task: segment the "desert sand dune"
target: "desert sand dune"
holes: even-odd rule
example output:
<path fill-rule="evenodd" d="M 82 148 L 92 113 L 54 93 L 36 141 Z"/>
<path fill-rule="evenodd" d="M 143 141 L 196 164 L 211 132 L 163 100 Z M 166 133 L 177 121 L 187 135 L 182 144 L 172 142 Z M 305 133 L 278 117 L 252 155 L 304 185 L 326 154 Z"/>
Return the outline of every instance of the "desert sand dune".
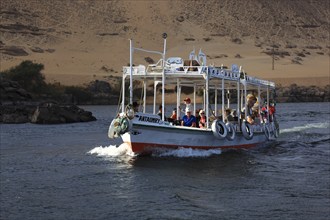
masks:
<path fill-rule="evenodd" d="M 73 1 L 14 0 L 2 0 L 1 5 L 0 45 L 1 53 L 1 71 L 16 65 L 25 59 L 44 64 L 45 68 L 44 72 L 47 81 L 70 85 L 81 85 L 95 79 L 107 80 L 108 75 L 120 76 L 122 67 L 129 63 L 129 38 L 134 39 L 135 46 L 162 51 L 162 32 L 168 33 L 167 48 L 167 56 L 177 56 L 186 57 L 194 47 L 197 51 L 201 48 L 208 56 L 208 63 L 219 65 L 223 64 L 229 66 L 235 63 L 243 66 L 244 70 L 252 75 L 274 80 L 284 85 L 295 83 L 305 85 L 329 84 L 329 1 L 283 1 L 231 1 L 227 0 L 193 1 Z M 139 53 L 134 60 L 134 64 L 146 64 L 145 57 L 150 57 L 157 62 L 160 57 Z M 271 51 L 274 47 L 276 53 L 273 71 Z"/>

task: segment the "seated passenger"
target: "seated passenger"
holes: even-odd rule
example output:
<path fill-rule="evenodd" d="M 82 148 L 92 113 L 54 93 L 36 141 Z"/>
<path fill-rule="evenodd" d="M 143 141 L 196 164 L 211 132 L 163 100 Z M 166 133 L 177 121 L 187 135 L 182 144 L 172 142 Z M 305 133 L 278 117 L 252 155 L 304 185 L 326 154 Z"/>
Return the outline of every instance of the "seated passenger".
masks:
<path fill-rule="evenodd" d="M 158 114 L 161 120 L 162 118 L 163 113 L 162 110 L 162 105 L 159 105 L 159 110 L 157 114 L 157 116 Z M 166 117 L 164 117 L 164 121 L 166 121 Z"/>
<path fill-rule="evenodd" d="M 199 127 L 199 122 L 201 118 L 200 114 L 199 114 L 202 109 L 196 109 L 195 114 L 194 114 L 196 118 L 196 127 Z"/>
<path fill-rule="evenodd" d="M 191 110 L 188 108 L 186 108 L 186 115 L 183 116 L 181 124 L 182 126 L 195 127 L 196 127 L 196 117 L 191 114 Z"/>
<path fill-rule="evenodd" d="M 200 110 L 199 115 L 200 116 L 199 123 L 199 127 L 201 128 L 205 128 L 206 126 L 206 120 L 205 111 L 204 110 Z"/>
<path fill-rule="evenodd" d="M 231 108 L 230 110 L 229 108 L 225 110 L 225 123 L 234 121 L 234 119 L 232 115 L 231 114 Z"/>
<path fill-rule="evenodd" d="M 172 110 L 172 114 L 169 119 L 176 120 L 177 118 L 177 109 L 175 108 Z"/>
<path fill-rule="evenodd" d="M 233 110 L 232 113 L 233 120 L 234 122 L 238 122 L 238 118 L 237 111 L 235 110 Z"/>
<path fill-rule="evenodd" d="M 134 101 L 133 104 L 133 108 L 134 112 L 138 112 L 139 110 L 139 106 L 138 102 Z"/>
<path fill-rule="evenodd" d="M 172 115 L 168 118 L 167 119 L 170 123 L 171 121 L 173 125 L 181 125 L 181 121 L 180 123 L 181 120 L 177 120 L 177 110 L 175 107 L 172 112 Z"/>

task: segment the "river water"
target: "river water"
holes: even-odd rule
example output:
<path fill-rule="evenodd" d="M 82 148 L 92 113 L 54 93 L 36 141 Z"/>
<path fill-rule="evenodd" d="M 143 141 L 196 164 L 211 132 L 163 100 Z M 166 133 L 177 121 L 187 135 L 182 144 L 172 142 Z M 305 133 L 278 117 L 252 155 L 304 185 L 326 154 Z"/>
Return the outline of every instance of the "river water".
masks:
<path fill-rule="evenodd" d="M 279 139 L 254 149 L 224 152 L 216 151 L 175 150 L 162 154 L 145 157 L 133 157 L 128 154 L 126 146 L 107 138 L 108 127 L 116 111 L 117 106 L 82 106 L 92 112 L 99 119 L 94 122 L 57 125 L 20 124 L 16 125 L 0 124 L 1 133 L 0 214 L 1 219 L 170 219 L 330 219 L 330 103 L 290 103 L 277 105 L 277 116 L 280 123 L 281 133 Z"/>

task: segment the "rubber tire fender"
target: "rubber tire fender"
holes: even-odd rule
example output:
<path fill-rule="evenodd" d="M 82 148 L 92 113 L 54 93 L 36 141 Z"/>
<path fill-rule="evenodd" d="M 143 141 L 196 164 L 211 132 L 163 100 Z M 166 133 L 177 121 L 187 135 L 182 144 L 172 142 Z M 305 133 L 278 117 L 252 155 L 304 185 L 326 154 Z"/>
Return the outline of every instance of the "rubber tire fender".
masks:
<path fill-rule="evenodd" d="M 218 119 L 213 122 L 211 127 L 212 129 L 213 134 L 216 138 L 221 139 L 222 139 L 226 138 L 227 134 L 227 128 L 225 124 L 222 120 L 221 120 Z"/>
<path fill-rule="evenodd" d="M 230 141 L 234 140 L 236 136 L 236 132 L 235 127 L 232 123 L 228 122 L 227 124 L 226 122 L 227 133 L 227 137 L 226 135 L 227 140 L 231 140 Z"/>
<path fill-rule="evenodd" d="M 268 141 L 269 140 L 272 138 L 270 138 L 271 136 L 270 127 L 269 129 L 269 124 L 264 124 L 263 129 L 264 129 L 264 133 Z"/>
<path fill-rule="evenodd" d="M 252 125 L 245 121 L 243 121 L 241 127 L 242 133 L 245 139 L 250 140 L 253 138 L 254 132 L 253 134 L 253 129 Z"/>

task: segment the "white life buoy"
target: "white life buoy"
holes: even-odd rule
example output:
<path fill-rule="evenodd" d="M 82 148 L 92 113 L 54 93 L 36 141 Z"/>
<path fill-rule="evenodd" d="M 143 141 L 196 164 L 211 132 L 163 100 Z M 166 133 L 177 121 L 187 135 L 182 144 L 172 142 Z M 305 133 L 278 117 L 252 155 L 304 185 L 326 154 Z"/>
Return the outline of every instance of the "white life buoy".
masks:
<path fill-rule="evenodd" d="M 122 118 L 118 118 L 118 120 L 119 124 L 118 122 L 117 133 L 119 134 L 123 134 L 130 130 L 132 127 L 132 125 L 131 120 L 130 120 L 126 117 L 120 117 Z"/>
<path fill-rule="evenodd" d="M 108 133 L 108 137 L 111 139 L 115 138 L 116 136 L 115 129 L 115 125 L 116 119 L 113 119 L 109 127 Z"/>
<path fill-rule="evenodd" d="M 130 104 L 126 106 L 125 109 L 126 116 L 130 119 L 133 119 L 135 114 L 132 104 L 131 106 Z"/>
<path fill-rule="evenodd" d="M 223 121 L 222 121 L 218 119 L 213 122 L 211 128 L 212 126 L 212 131 L 215 137 L 219 139 L 224 139 L 227 135 L 227 130 L 226 126 Z"/>
<path fill-rule="evenodd" d="M 252 125 L 245 121 L 244 120 L 241 126 L 242 133 L 245 138 L 245 139 L 250 140 L 253 138 L 254 132 L 253 134 L 253 129 Z"/>
<path fill-rule="evenodd" d="M 234 125 L 233 124 L 228 122 L 227 124 L 226 122 L 227 134 L 226 138 L 231 141 L 235 139 L 236 134 L 236 130 Z"/>
<path fill-rule="evenodd" d="M 127 132 L 131 130 L 132 128 L 132 124 L 131 120 L 127 119 L 129 118 L 125 116 L 120 116 L 114 119 L 113 119 L 109 127 L 108 133 L 108 137 L 112 139 L 118 137 L 118 136 Z"/>

